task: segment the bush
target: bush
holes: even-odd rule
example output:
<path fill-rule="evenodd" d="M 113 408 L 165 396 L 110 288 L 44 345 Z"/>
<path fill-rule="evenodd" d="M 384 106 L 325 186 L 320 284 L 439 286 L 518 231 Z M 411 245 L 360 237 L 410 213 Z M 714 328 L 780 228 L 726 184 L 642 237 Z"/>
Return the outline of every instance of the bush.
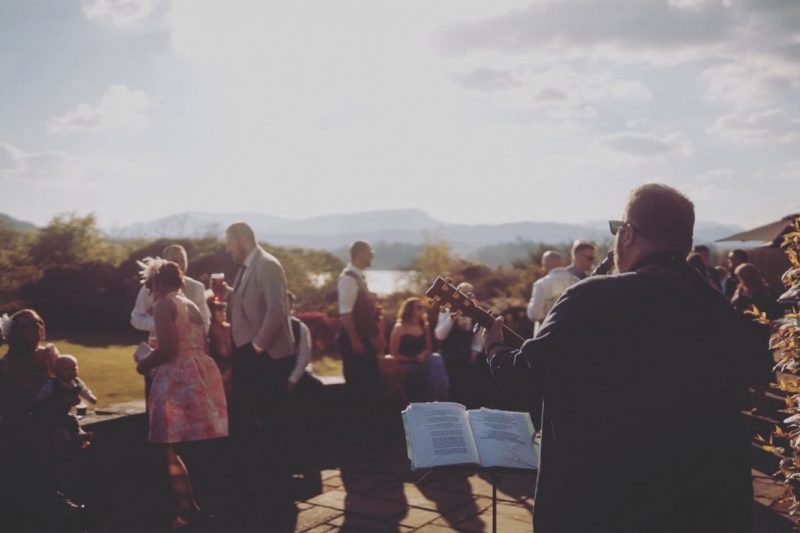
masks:
<path fill-rule="evenodd" d="M 109 264 L 97 263 L 89 263 L 76 267 L 55 267 L 47 269 L 40 280 L 23 286 L 20 292 L 26 306 L 36 309 L 45 320 L 49 328 L 57 330 L 64 329 L 81 331 L 107 329 L 121 330 L 128 322 L 136 292 L 132 294 L 119 277 L 117 268 Z"/>

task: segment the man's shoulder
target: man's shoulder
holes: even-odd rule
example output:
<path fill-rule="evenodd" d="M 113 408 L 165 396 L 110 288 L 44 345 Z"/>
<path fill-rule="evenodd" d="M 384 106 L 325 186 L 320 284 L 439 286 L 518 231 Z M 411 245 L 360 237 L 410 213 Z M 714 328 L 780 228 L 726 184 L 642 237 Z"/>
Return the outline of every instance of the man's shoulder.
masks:
<path fill-rule="evenodd" d="M 184 283 L 185 289 L 187 286 L 190 290 L 195 288 L 195 290 L 199 289 L 205 291 L 205 286 L 203 283 L 188 276 L 184 276 Z"/>
<path fill-rule="evenodd" d="M 272 253 L 268 252 L 259 246 L 257 248 L 257 252 L 255 256 L 256 260 L 260 260 L 265 262 L 274 263 L 280 264 L 280 261 Z"/>
<path fill-rule="evenodd" d="M 254 257 L 253 266 L 260 270 L 283 270 L 282 264 L 280 262 L 277 257 L 266 251 L 262 248 L 258 246 L 257 251 Z"/>
<path fill-rule="evenodd" d="M 631 287 L 640 283 L 640 277 L 637 272 L 629 272 L 629 273 L 595 276 L 586 278 L 575 283 L 568 288 L 565 292 L 572 296 L 577 296 L 581 297 L 586 296 L 600 295 L 621 290 L 627 287 Z"/>

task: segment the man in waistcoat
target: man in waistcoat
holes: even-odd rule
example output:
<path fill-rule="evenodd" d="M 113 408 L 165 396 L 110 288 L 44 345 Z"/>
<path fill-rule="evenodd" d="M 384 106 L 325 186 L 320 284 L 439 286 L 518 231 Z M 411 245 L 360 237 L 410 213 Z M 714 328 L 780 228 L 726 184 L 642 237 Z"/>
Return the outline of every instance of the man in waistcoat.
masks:
<path fill-rule="evenodd" d="M 370 244 L 365 241 L 355 241 L 350 248 L 351 261 L 338 277 L 338 300 L 340 319 L 340 328 L 337 334 L 336 344 L 343 361 L 343 370 L 345 381 L 345 404 L 356 415 L 352 420 L 363 427 L 368 427 L 377 413 L 376 408 L 380 398 L 378 357 L 382 356 L 385 349 L 385 338 L 381 327 L 382 319 L 375 297 L 369 291 L 363 271 L 371 265 L 374 253 Z M 360 415 L 364 420 L 356 420 Z"/>

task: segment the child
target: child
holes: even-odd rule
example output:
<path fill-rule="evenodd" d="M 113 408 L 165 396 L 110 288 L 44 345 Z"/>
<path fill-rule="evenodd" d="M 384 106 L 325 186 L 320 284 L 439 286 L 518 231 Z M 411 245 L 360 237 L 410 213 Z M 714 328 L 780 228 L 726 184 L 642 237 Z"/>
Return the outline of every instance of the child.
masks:
<path fill-rule="evenodd" d="M 70 414 L 70 409 L 80 403 L 82 399 L 93 404 L 97 404 L 97 398 L 93 393 L 78 376 L 78 368 L 77 359 L 70 355 L 58 355 L 55 359 L 53 370 L 54 376 L 46 383 L 37 396 L 38 412 L 43 415 L 52 417 L 52 421 L 55 428 L 55 439 L 57 448 L 62 448 L 70 444 L 77 444 L 82 448 L 88 446 L 91 434 L 83 431 L 80 427 L 76 418 Z"/>

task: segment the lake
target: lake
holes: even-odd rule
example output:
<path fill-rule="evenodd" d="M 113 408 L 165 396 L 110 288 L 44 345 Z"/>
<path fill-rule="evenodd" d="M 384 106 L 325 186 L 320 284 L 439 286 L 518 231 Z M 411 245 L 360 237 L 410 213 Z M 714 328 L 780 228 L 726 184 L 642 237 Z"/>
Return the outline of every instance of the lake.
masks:
<path fill-rule="evenodd" d="M 416 282 L 416 271 L 388 270 L 374 270 L 366 269 L 365 275 L 370 291 L 380 295 L 388 295 L 396 292 L 411 291 L 418 291 L 418 286 Z"/>
<path fill-rule="evenodd" d="M 378 270 L 366 269 L 365 275 L 370 291 L 379 295 L 385 296 L 396 292 L 411 291 L 418 291 L 419 288 L 416 282 L 417 271 L 389 270 Z M 319 287 L 323 285 L 328 278 L 325 274 L 312 276 L 312 283 Z"/>

